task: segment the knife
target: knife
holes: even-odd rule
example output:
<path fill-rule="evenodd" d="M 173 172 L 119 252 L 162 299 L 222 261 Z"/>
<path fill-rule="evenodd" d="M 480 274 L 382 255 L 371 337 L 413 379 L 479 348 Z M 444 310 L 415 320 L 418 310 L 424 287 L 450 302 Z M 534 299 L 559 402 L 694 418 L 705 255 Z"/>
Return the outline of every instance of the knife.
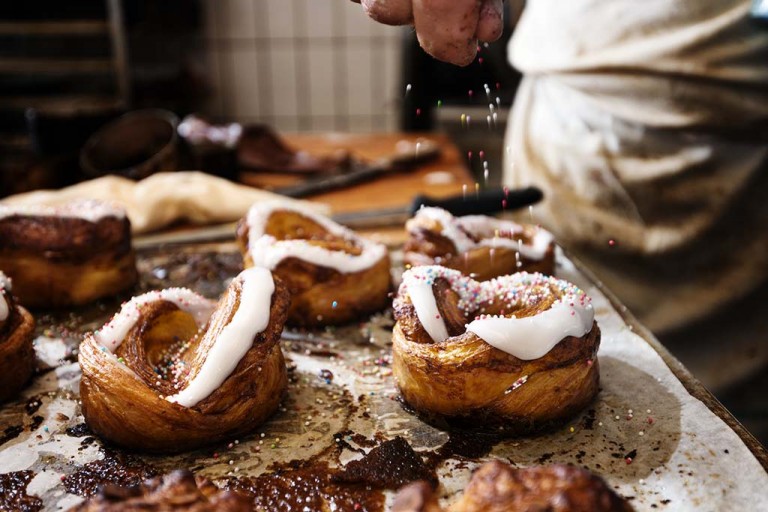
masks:
<path fill-rule="evenodd" d="M 372 228 L 398 225 L 402 225 L 423 206 L 438 207 L 445 209 L 457 216 L 472 215 L 486 215 L 508 210 L 514 210 L 535 204 L 543 198 L 543 194 L 540 189 L 532 187 L 521 189 L 512 190 L 500 189 L 493 189 L 440 199 L 436 199 L 421 195 L 416 196 L 408 206 L 337 214 L 332 216 L 333 220 L 353 229 Z"/>
<path fill-rule="evenodd" d="M 293 198 L 303 198 L 308 196 L 348 187 L 388 174 L 407 172 L 423 164 L 437 159 L 441 153 L 440 145 L 428 139 L 420 139 L 414 142 L 403 140 L 398 143 L 397 152 L 393 155 L 379 159 L 372 163 L 368 163 L 355 159 L 350 162 L 350 168 L 341 174 L 325 175 L 309 178 L 298 184 L 277 188 L 274 192 Z"/>
<path fill-rule="evenodd" d="M 441 207 L 458 216 L 477 214 L 491 214 L 503 211 L 509 211 L 535 204 L 544 197 L 540 189 L 533 187 L 513 190 L 495 189 L 487 190 L 439 199 L 421 195 L 415 197 L 408 206 L 336 214 L 331 217 L 334 221 L 354 229 L 385 227 L 403 225 L 421 206 L 432 206 Z M 234 240 L 236 223 L 227 223 L 219 225 L 198 228 L 182 231 L 144 235 L 134 238 L 134 248 L 139 249 L 153 248 L 162 245 Z"/>

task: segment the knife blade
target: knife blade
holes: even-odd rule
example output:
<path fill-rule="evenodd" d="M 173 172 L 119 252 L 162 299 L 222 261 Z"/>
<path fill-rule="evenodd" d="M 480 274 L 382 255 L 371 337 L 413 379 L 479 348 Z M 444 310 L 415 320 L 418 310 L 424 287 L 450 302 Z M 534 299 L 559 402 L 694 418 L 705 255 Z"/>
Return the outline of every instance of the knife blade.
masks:
<path fill-rule="evenodd" d="M 522 189 L 509 190 L 501 189 L 491 189 L 469 194 L 439 199 L 421 195 L 415 197 L 408 206 L 336 214 L 332 217 L 335 221 L 353 229 L 382 227 L 403 224 L 422 206 L 431 206 L 444 208 L 456 216 L 473 215 L 487 215 L 505 211 L 509 211 L 532 205 L 540 201 L 543 197 L 542 191 L 534 186 Z"/>

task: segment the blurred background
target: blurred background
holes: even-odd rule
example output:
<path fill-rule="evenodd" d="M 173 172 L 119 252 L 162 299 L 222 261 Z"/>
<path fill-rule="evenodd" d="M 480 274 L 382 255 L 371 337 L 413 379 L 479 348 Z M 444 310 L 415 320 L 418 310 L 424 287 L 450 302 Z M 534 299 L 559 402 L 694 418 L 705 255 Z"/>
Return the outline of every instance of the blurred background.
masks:
<path fill-rule="evenodd" d="M 493 182 L 499 175 L 504 122 L 520 76 L 507 64 L 506 49 L 510 28 L 500 42 L 481 48 L 480 58 L 464 69 L 432 60 L 418 47 L 412 29 L 371 23 L 357 4 L 345 1 L 309 0 L 174 0 L 154 2 L 143 0 L 71 2 L 39 1 L 0 5 L 0 145 L 3 154 L 0 196 L 39 188 L 60 187 L 83 178 L 77 165 L 77 153 L 96 128 L 127 111 L 147 107 L 169 109 L 181 117 L 194 111 L 220 122 L 265 123 L 282 132 L 318 132 L 337 131 L 361 133 L 440 130 L 450 134 L 462 150 L 486 151 Z M 489 98 L 498 108 L 497 122 L 490 129 L 486 121 Z M 511 27 L 517 17 L 508 5 L 507 26 Z"/>

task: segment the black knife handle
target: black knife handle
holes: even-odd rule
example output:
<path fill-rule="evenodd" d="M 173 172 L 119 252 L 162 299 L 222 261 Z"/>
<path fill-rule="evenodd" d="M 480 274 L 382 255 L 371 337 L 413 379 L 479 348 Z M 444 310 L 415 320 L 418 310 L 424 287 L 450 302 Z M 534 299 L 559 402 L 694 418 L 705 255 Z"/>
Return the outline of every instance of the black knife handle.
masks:
<path fill-rule="evenodd" d="M 507 210 L 514 210 L 537 203 L 544 197 L 541 190 L 535 187 L 527 188 L 504 191 L 504 189 L 494 189 L 479 191 L 467 191 L 466 196 L 455 196 L 445 199 L 436 199 L 421 195 L 415 197 L 409 209 L 412 215 L 423 206 L 430 206 L 443 208 L 456 216 L 479 214 L 492 214 Z"/>

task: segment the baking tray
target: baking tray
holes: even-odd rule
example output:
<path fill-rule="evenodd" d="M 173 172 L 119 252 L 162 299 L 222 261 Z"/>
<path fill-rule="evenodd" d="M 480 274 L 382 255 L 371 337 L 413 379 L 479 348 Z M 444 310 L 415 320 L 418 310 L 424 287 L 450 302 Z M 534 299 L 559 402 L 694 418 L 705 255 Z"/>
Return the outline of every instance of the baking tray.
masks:
<path fill-rule="evenodd" d="M 182 467 L 213 480 L 218 485 L 250 493 L 262 510 L 383 510 L 397 487 L 418 477 L 439 482 L 442 499 L 447 503 L 465 486 L 472 470 L 484 460 L 499 458 L 519 466 L 563 462 L 584 466 L 600 474 L 639 510 L 719 510 L 742 509 L 768 510 L 768 457 L 764 448 L 579 264 L 559 250 L 557 275 L 578 284 L 592 297 L 603 336 L 600 352 L 601 392 L 593 405 L 558 429 L 532 438 L 502 439 L 486 433 L 448 432 L 422 422 L 401 405 L 391 374 L 391 313 L 385 312 L 353 326 L 315 331 L 286 331 L 282 345 L 289 366 L 290 386 L 279 411 L 252 435 L 178 456 L 145 456 L 102 445 L 83 422 L 78 401 L 79 368 L 75 359 L 82 334 L 103 324 L 127 297 L 101 302 L 84 309 L 37 315 L 36 349 L 40 368 L 32 383 L 17 400 L 0 408 L 0 509 L 65 510 L 106 484 L 134 485 L 142 479 Z M 171 286 L 186 286 L 214 298 L 241 268 L 241 259 L 233 243 L 197 243 L 145 248 L 139 251 L 140 284 L 135 293 Z M 393 261 L 399 261 L 399 251 L 393 251 Z"/>

